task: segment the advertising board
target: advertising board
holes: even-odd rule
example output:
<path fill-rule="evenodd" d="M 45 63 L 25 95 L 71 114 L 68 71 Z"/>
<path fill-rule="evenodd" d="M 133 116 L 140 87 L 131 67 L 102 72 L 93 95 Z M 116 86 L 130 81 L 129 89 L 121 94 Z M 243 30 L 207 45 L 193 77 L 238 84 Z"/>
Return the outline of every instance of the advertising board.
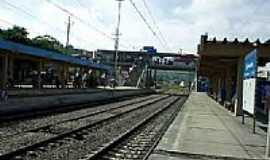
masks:
<path fill-rule="evenodd" d="M 257 66 L 257 50 L 255 49 L 248 54 L 246 55 L 245 60 L 244 74 L 243 89 L 243 110 L 251 114 L 254 114 L 255 108 L 255 102 L 256 88 L 256 84 Z"/>
<path fill-rule="evenodd" d="M 243 109 L 249 113 L 252 114 L 254 114 L 255 99 L 256 87 L 256 80 L 255 78 L 251 78 L 249 79 L 245 79 L 243 83 Z"/>

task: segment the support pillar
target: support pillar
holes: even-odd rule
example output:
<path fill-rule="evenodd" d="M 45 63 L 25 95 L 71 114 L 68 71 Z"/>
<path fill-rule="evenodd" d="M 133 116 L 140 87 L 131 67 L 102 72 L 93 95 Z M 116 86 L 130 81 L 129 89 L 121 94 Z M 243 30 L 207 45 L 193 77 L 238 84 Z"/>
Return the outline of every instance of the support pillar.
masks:
<path fill-rule="evenodd" d="M 1 88 L 6 88 L 6 87 L 8 80 L 8 56 L 6 53 L 3 58 L 2 69 L 2 76 L 0 77 L 4 77 L 2 79 Z"/>
<path fill-rule="evenodd" d="M 157 85 L 157 70 L 155 68 L 154 73 L 154 86 L 156 89 Z"/>
<path fill-rule="evenodd" d="M 236 88 L 237 100 L 237 104 L 235 106 L 235 116 L 240 115 L 241 115 L 243 111 L 242 108 L 242 100 L 243 92 L 242 94 L 243 90 L 243 67 L 244 59 L 245 58 L 241 57 L 238 59 L 237 70 L 237 84 Z"/>
<path fill-rule="evenodd" d="M 193 83 L 194 87 L 194 91 L 197 92 L 198 90 L 198 65 L 196 61 L 195 65 L 194 78 L 194 85 Z"/>
<path fill-rule="evenodd" d="M 11 78 L 9 79 L 14 80 L 14 58 L 13 57 L 9 57 L 8 66 L 8 79 Z"/>
<path fill-rule="evenodd" d="M 149 87 L 152 86 L 153 80 L 152 73 L 152 69 L 149 70 L 150 77 L 148 78 L 150 78 L 149 81 L 150 82 Z"/>
<path fill-rule="evenodd" d="M 147 68 L 146 73 L 146 88 L 149 88 L 149 68 Z"/>
<path fill-rule="evenodd" d="M 213 79 L 214 80 L 213 83 L 214 85 L 213 92 L 216 102 L 218 99 L 217 100 L 218 96 L 218 80 L 219 82 L 217 75 L 215 75 Z"/>
<path fill-rule="evenodd" d="M 42 60 L 39 60 L 38 69 L 38 89 L 41 89 L 42 87 L 42 80 L 41 73 L 43 70 L 43 65 Z"/>
<path fill-rule="evenodd" d="M 226 70 L 225 84 L 226 94 L 226 98 L 225 99 L 230 102 L 231 101 L 232 93 L 232 80 L 231 69 L 230 68 Z"/>
<path fill-rule="evenodd" d="M 221 94 L 222 82 L 222 78 L 218 76 L 217 81 L 217 101 L 220 102 L 221 98 Z"/>
<path fill-rule="evenodd" d="M 62 85 L 62 88 L 66 88 L 66 84 L 68 77 L 68 66 L 69 65 L 65 64 L 64 63 L 63 68 L 62 75 L 63 73 L 61 81 Z"/>

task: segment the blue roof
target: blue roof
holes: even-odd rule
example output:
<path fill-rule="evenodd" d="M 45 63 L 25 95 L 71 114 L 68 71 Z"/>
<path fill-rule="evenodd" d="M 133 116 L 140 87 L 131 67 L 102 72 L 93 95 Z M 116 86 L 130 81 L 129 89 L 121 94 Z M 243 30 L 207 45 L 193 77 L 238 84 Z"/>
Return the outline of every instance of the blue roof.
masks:
<path fill-rule="evenodd" d="M 92 68 L 98 69 L 105 70 L 109 71 L 111 69 L 109 66 L 101 64 L 95 63 L 91 60 L 84 60 L 67 55 L 59 53 L 60 52 L 50 51 L 30 46 L 1 39 L 0 40 L 0 49 L 10 51 L 9 54 L 11 54 L 13 53 L 26 55 L 38 57 L 52 60 L 56 61 L 60 61 L 78 65 L 87 67 Z"/>

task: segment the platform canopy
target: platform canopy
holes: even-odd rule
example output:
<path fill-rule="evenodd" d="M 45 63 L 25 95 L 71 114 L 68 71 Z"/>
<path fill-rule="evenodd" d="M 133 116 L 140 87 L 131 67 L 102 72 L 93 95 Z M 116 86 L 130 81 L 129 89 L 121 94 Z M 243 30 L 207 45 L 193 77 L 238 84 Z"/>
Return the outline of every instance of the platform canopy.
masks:
<path fill-rule="evenodd" d="M 85 60 L 74 57 L 57 52 L 53 51 L 49 51 L 47 50 L 34 47 L 25 45 L 23 44 L 13 42 L 1 39 L 0 40 L 0 50 L 8 51 L 4 53 L 11 54 L 13 54 L 17 56 L 30 56 L 45 59 L 53 61 L 58 61 L 76 65 L 87 67 L 94 69 L 104 70 L 109 71 L 111 68 L 108 66 L 101 64 L 96 63 L 91 60 Z M 0 53 L 1 55 L 1 51 Z"/>
<path fill-rule="evenodd" d="M 229 41 L 226 37 L 222 40 L 217 40 L 216 38 L 208 39 L 208 35 L 202 35 L 200 44 L 198 46 L 198 53 L 200 57 L 200 62 L 199 71 L 201 75 L 204 75 L 215 74 L 218 72 L 225 70 L 229 67 L 235 67 L 238 62 L 239 58 L 242 58 L 251 51 L 256 48 L 258 49 L 258 55 L 260 59 L 260 63 L 266 61 L 270 59 L 270 43 L 267 42 L 263 43 L 258 40 L 251 42 L 247 39 L 243 41 L 238 41 L 238 39 L 237 38 L 233 40 Z"/>

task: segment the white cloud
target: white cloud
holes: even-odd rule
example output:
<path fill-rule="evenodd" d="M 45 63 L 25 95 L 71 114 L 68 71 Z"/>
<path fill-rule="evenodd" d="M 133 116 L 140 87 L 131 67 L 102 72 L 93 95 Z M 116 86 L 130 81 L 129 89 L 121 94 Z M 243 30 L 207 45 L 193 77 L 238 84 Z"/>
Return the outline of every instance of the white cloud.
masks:
<path fill-rule="evenodd" d="M 214 36 L 221 39 L 225 37 L 232 39 L 236 37 L 242 39 L 249 37 L 254 40 L 260 37 L 264 40 L 268 39 L 269 34 L 264 32 L 270 29 L 269 25 L 270 19 L 268 18 L 270 7 L 267 3 L 262 4 L 262 0 L 255 1 L 249 0 L 194 0 L 190 1 L 182 0 L 172 0 L 168 1 L 156 0 L 149 0 L 148 3 L 157 21 L 162 32 L 167 40 L 170 47 L 176 52 L 181 48 L 185 50 L 196 52 L 197 46 L 201 34 L 209 32 L 210 36 Z M 68 15 L 44 0 L 26 0 L 22 1 L 10 0 L 6 0 L 13 4 L 25 9 L 40 19 L 38 20 L 6 5 L 1 5 L 0 10 L 1 18 L 16 24 L 24 26 L 32 33 L 31 36 L 35 36 L 38 34 L 49 34 L 57 38 L 63 43 L 65 43 L 66 22 Z M 89 24 L 111 36 L 115 31 L 117 12 L 117 3 L 113 0 L 56 0 L 52 0 L 88 22 Z M 159 51 L 166 51 L 147 28 L 128 0 L 123 2 L 122 12 L 121 35 L 120 43 L 130 46 L 130 50 L 134 47 L 138 49 L 145 45 L 153 45 L 157 47 Z M 98 33 L 91 27 L 84 24 L 73 18 L 74 24 L 71 30 L 71 42 L 74 46 L 85 48 L 91 50 L 99 48 L 109 49 L 113 49 L 114 42 Z M 153 23 L 146 11 L 141 0 L 133 0 L 146 17 L 153 27 Z M 0 22 L 0 26 L 5 26 L 4 22 Z M 81 2 L 81 6 L 76 1 Z M 120 49 L 125 49 L 121 46 Z"/>

